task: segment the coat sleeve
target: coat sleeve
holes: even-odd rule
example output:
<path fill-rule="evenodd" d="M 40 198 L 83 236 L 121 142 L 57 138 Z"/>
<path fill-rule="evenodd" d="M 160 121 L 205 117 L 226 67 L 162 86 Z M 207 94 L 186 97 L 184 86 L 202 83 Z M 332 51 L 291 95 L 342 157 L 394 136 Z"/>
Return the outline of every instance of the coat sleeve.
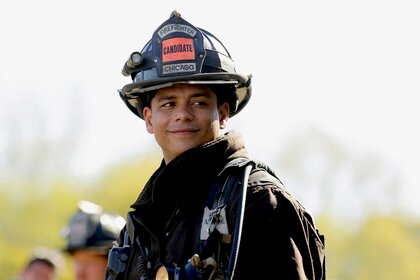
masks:
<path fill-rule="evenodd" d="M 268 184 L 264 185 L 258 184 L 248 188 L 243 229 L 237 265 L 235 272 L 235 279 L 286 279 L 290 280 L 299 279 L 314 279 L 314 272 L 308 240 L 308 233 L 304 219 L 307 214 L 304 208 L 285 190 L 283 186 L 280 184 Z"/>

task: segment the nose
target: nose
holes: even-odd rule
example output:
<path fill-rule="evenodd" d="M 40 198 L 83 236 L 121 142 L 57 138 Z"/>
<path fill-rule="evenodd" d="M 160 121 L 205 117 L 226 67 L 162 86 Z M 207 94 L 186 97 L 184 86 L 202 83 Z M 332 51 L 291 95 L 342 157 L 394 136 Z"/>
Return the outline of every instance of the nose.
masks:
<path fill-rule="evenodd" d="M 181 105 L 177 106 L 176 113 L 176 120 L 179 121 L 189 121 L 193 119 L 194 117 L 193 111 L 191 107 L 187 104 L 179 104 Z"/>

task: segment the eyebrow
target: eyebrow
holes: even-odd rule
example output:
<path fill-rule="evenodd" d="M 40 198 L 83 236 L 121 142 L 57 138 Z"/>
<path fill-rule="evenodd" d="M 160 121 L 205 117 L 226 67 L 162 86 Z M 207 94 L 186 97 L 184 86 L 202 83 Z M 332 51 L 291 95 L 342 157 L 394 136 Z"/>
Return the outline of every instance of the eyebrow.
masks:
<path fill-rule="evenodd" d="M 190 98 L 203 97 L 210 97 L 210 92 L 204 91 L 200 91 L 198 92 L 193 94 L 189 96 Z M 176 95 L 172 95 L 168 94 L 169 95 L 159 96 L 158 95 L 157 101 L 164 101 L 176 99 Z"/>

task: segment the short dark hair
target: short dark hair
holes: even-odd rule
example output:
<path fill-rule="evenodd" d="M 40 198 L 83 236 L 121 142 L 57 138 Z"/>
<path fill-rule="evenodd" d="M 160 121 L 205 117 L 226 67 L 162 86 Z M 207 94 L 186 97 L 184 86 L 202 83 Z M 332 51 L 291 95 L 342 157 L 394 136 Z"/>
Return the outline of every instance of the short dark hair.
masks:
<path fill-rule="evenodd" d="M 237 102 L 236 89 L 234 85 L 210 85 L 209 88 L 216 94 L 217 98 L 217 104 L 220 105 L 226 102 L 228 103 L 230 111 L 231 112 L 236 110 Z"/>
<path fill-rule="evenodd" d="M 218 84 L 216 85 L 203 85 L 211 89 L 215 94 L 217 98 L 217 105 L 220 105 L 226 102 L 228 103 L 231 112 L 236 110 L 237 102 L 236 89 L 234 85 L 222 85 Z M 157 90 L 147 92 L 138 98 L 138 104 L 137 108 L 138 112 L 142 115 L 142 111 L 144 107 L 151 107 L 151 101 L 157 92 Z"/>

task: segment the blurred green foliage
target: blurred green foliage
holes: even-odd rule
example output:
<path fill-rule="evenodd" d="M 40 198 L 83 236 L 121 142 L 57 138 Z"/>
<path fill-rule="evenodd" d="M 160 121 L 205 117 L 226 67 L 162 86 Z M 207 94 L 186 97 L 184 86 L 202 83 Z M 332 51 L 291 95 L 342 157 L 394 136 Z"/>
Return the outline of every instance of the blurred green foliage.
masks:
<path fill-rule="evenodd" d="M 160 163 L 160 155 L 150 155 L 136 160 L 130 160 L 105 170 L 97 180 L 92 181 L 76 181 L 71 178 L 51 182 L 43 180 L 36 180 L 32 183 L 20 180 L 0 182 L 0 279 L 9 280 L 16 276 L 23 267 L 34 250 L 39 247 L 48 247 L 61 250 L 65 245 L 65 241 L 62 237 L 60 232 L 77 209 L 77 205 L 80 200 L 88 200 L 96 203 L 107 209 L 115 212 L 125 217 L 130 206 L 136 199 L 147 180 Z M 71 258 L 64 253 L 65 264 L 60 279 L 65 280 L 74 279 Z"/>

